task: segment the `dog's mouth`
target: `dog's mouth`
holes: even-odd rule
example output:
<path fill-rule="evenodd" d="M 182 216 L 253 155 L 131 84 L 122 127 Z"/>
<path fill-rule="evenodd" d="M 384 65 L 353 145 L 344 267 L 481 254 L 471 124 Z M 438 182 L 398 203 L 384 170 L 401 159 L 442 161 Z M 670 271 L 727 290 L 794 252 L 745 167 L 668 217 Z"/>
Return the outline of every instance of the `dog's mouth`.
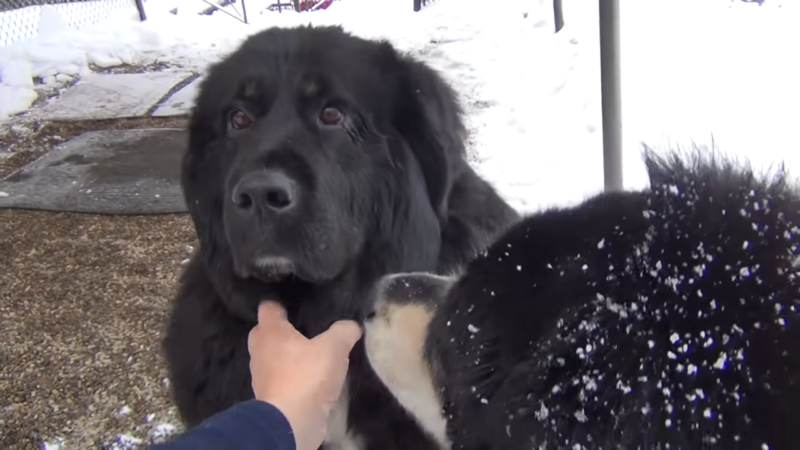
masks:
<path fill-rule="evenodd" d="M 296 270 L 295 262 L 287 258 L 279 256 L 256 256 L 252 262 L 252 275 L 267 282 L 279 281 L 295 274 Z"/>
<path fill-rule="evenodd" d="M 286 257 L 269 255 L 257 255 L 244 261 L 235 261 L 235 270 L 238 276 L 245 278 L 255 277 L 265 282 L 273 282 L 280 281 L 296 274 L 296 266 L 294 262 Z"/>

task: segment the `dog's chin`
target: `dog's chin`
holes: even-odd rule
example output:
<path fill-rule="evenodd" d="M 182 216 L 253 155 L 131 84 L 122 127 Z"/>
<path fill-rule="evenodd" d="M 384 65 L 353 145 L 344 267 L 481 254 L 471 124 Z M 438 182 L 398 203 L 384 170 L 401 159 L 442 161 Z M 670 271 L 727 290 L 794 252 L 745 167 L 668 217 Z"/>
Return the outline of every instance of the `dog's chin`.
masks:
<path fill-rule="evenodd" d="M 291 279 L 312 284 L 321 284 L 332 281 L 338 273 L 314 270 L 318 268 L 300 263 L 295 260 L 283 256 L 265 255 L 256 255 L 242 260 L 234 259 L 234 268 L 237 275 L 242 278 L 253 278 L 266 283 L 273 283 Z"/>
<path fill-rule="evenodd" d="M 295 275 L 296 269 L 294 262 L 285 257 L 271 256 L 259 256 L 254 259 L 252 263 L 252 275 L 261 280 L 267 282 L 276 282 Z"/>

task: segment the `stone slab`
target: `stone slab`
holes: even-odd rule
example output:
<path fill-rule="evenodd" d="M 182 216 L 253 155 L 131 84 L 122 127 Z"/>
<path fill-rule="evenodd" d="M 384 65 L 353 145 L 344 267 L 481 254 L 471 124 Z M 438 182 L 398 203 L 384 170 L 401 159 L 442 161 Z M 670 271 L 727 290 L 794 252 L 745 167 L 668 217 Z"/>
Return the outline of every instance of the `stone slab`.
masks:
<path fill-rule="evenodd" d="M 188 139 L 186 129 L 141 129 L 137 130 L 105 130 L 85 133 L 59 146 L 0 182 L 0 208 L 14 208 L 106 214 L 150 214 L 181 213 L 187 211 L 180 186 L 180 164 Z"/>
<path fill-rule="evenodd" d="M 199 77 L 173 94 L 153 112 L 152 116 L 177 116 L 188 115 L 194 103 L 202 78 Z"/>
<path fill-rule="evenodd" d="M 83 120 L 125 118 L 145 116 L 174 86 L 192 75 L 189 71 L 167 70 L 166 71 L 128 74 L 109 74 L 89 73 L 82 76 L 78 82 L 34 112 L 37 117 L 46 120 Z"/>

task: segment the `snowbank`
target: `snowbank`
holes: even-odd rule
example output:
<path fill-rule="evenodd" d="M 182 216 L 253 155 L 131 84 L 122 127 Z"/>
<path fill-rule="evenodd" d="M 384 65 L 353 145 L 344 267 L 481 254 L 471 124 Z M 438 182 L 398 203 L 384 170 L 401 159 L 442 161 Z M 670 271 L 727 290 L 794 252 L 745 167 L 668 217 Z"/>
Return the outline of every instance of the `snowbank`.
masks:
<path fill-rule="evenodd" d="M 153 58 L 147 56 L 147 52 L 161 48 L 158 34 L 144 27 L 138 26 L 129 13 L 115 17 L 98 25 L 79 30 L 72 29 L 53 5 L 42 6 L 37 38 L 13 43 L 0 49 L 0 118 L 26 110 L 37 97 L 35 82 L 42 83 L 41 89 L 54 88 L 69 82 L 87 70 L 90 64 L 102 68 L 126 64 L 144 63 Z"/>
<path fill-rule="evenodd" d="M 369 0 L 340 0 L 324 11 L 298 14 L 289 12 L 279 13 L 265 10 L 270 0 L 252 0 L 248 2 L 248 25 L 218 11 L 210 16 L 197 14 L 206 4 L 193 0 L 161 0 L 146 3 L 147 21 L 139 22 L 137 17 L 127 12 L 95 25 L 76 30 L 70 27 L 54 7 L 45 5 L 42 9 L 38 37 L 28 41 L 16 42 L 0 50 L 0 119 L 27 109 L 37 96 L 34 81 L 44 84 L 40 89 L 52 89 L 68 82 L 91 67 L 108 68 L 124 64 L 135 65 L 159 61 L 199 70 L 229 52 L 246 37 L 270 26 L 294 26 L 303 24 L 340 25 L 364 37 L 392 39 L 399 47 L 409 50 L 419 49 L 429 42 L 429 31 L 436 16 L 427 12 L 445 5 L 431 5 L 421 13 L 413 13 L 410 0 L 373 1 Z M 519 0 L 514 0 L 509 3 L 525 4 Z M 173 8 L 177 8 L 177 14 L 169 13 Z"/>

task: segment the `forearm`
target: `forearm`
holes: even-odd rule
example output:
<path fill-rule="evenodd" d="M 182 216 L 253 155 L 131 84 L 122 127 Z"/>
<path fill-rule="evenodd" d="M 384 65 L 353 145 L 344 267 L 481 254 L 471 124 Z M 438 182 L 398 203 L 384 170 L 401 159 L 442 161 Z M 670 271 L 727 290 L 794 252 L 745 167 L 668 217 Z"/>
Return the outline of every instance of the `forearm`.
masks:
<path fill-rule="evenodd" d="M 155 450 L 244 449 L 275 450 L 296 450 L 295 438 L 290 425 L 283 413 L 271 404 L 257 400 L 248 400 L 210 418 L 191 431 L 169 443 L 151 446 Z"/>

